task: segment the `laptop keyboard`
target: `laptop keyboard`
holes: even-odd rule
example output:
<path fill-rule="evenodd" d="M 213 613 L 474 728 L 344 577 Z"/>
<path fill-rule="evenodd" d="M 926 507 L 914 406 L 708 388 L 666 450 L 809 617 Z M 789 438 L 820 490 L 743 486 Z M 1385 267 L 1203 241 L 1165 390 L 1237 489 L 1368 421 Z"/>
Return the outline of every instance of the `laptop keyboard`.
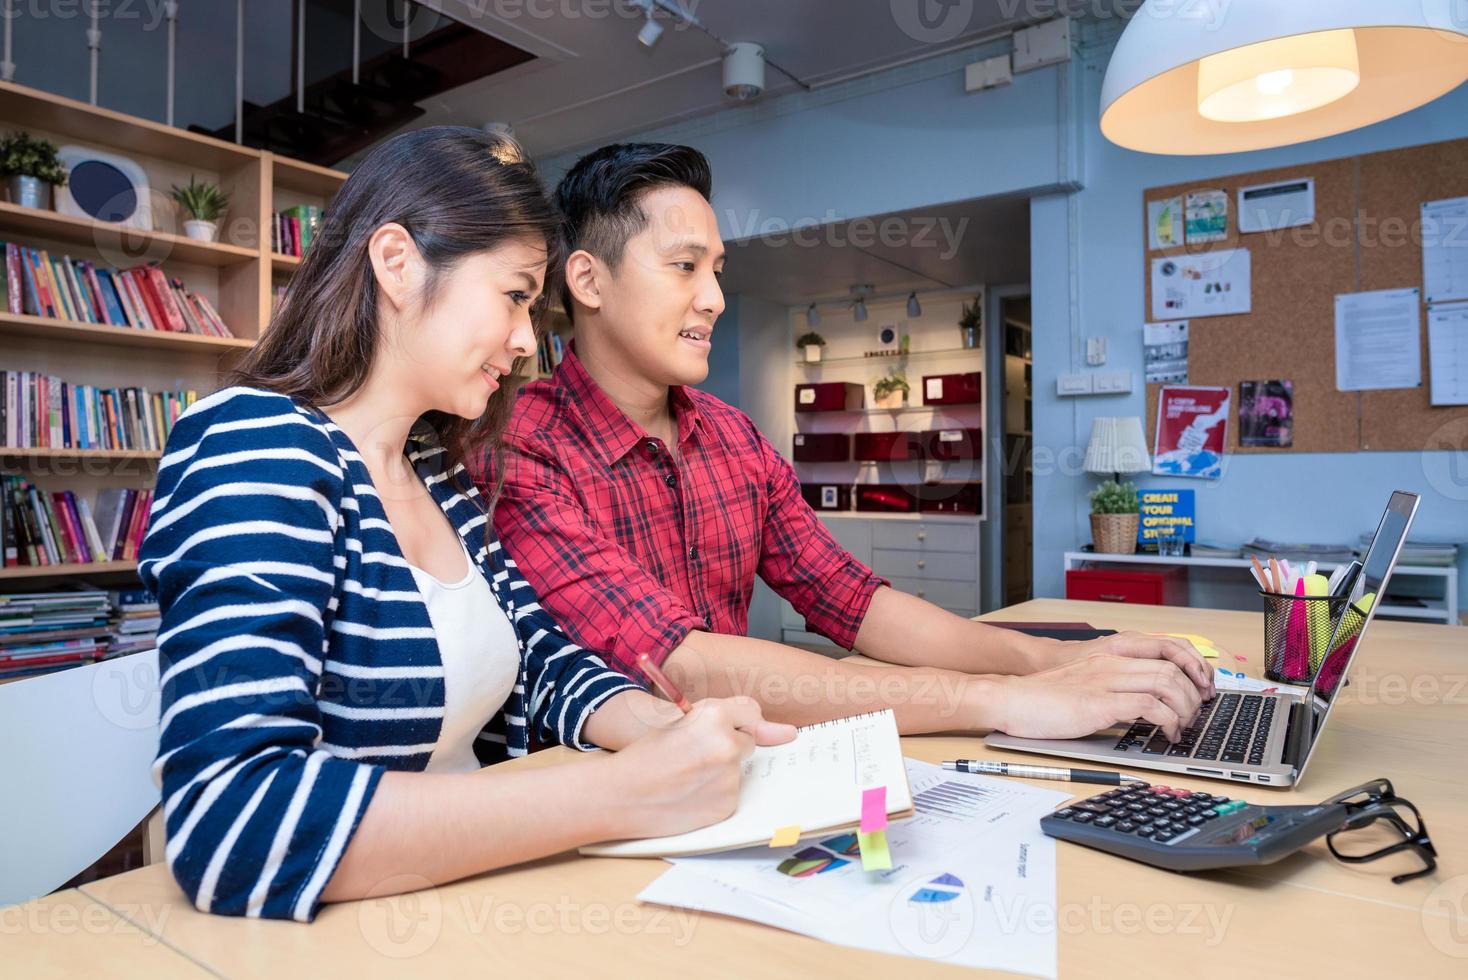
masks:
<path fill-rule="evenodd" d="M 1224 693 L 1202 703 L 1195 718 L 1184 727 L 1179 743 L 1170 743 L 1162 730 L 1152 723 L 1138 720 L 1113 747 L 1119 751 L 1137 751 L 1141 754 L 1255 765 L 1263 765 L 1263 754 L 1271 727 L 1277 699 L 1256 694 Z"/>

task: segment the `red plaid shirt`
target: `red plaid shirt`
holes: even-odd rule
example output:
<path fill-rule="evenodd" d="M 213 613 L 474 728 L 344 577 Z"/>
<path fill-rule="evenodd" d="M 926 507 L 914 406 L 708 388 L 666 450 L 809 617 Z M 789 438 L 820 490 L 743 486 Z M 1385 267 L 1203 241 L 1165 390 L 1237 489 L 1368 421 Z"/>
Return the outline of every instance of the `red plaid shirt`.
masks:
<path fill-rule="evenodd" d="M 699 390 L 674 387 L 671 393 L 678 434 L 678 460 L 621 412 L 588 375 L 572 349 L 553 377 L 523 388 L 505 438 L 505 483 L 494 513 L 495 527 L 544 605 L 575 641 L 632 672 L 638 654 L 647 651 L 658 664 L 695 628 L 743 636 L 756 573 L 806 617 L 808 627 L 850 650 L 875 590 L 886 582 L 844 550 L 803 500 L 795 472 L 744 413 Z M 475 475 L 483 489 L 493 478 L 482 466 Z"/>

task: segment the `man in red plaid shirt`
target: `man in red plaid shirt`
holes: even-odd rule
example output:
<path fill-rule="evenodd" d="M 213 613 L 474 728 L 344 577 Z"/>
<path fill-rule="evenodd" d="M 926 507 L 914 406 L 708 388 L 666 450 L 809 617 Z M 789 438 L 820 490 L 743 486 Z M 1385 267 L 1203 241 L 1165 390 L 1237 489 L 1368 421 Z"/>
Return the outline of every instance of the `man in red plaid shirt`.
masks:
<path fill-rule="evenodd" d="M 995 729 L 1032 737 L 1077 737 L 1138 716 L 1160 724 L 1174 739 L 1212 689 L 1211 671 L 1187 641 L 1129 633 L 1068 645 L 972 622 L 894 589 L 845 551 L 804 501 L 794 471 L 742 412 L 691 386 L 705 381 L 716 321 L 725 304 L 719 283 L 725 256 L 711 205 L 708 161 L 692 148 L 663 144 L 627 144 L 601 148 L 580 160 L 559 185 L 556 198 L 567 219 L 564 305 L 578 337 L 553 377 L 525 387 L 507 432 L 501 492 L 494 511 L 495 528 L 546 606 L 574 640 L 633 674 L 644 651 L 694 697 L 753 695 L 769 719 L 804 724 L 881 707 L 894 708 L 904 733 Z M 744 634 L 756 574 L 805 616 L 810 629 L 884 664 L 853 665 Z M 493 472 L 477 474 L 487 493 L 493 490 Z"/>

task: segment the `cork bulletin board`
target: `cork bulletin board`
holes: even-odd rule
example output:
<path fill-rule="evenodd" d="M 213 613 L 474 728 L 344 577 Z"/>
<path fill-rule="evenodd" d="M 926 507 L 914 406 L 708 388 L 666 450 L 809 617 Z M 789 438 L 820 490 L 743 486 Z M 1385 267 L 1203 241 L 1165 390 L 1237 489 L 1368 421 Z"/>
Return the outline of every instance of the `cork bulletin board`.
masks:
<path fill-rule="evenodd" d="M 1468 418 L 1468 406 L 1431 408 L 1425 306 L 1419 312 L 1423 383 L 1419 388 L 1361 392 L 1338 392 L 1335 381 L 1335 296 L 1342 293 L 1423 286 L 1420 207 L 1423 202 L 1468 195 L 1468 139 L 1441 143 L 1150 189 L 1145 192 L 1141 218 L 1146 229 L 1146 203 L 1213 189 L 1229 194 L 1228 235 L 1222 242 L 1146 251 L 1144 264 L 1146 316 L 1150 323 L 1171 318 L 1151 310 L 1151 263 L 1154 258 L 1206 249 L 1248 248 L 1251 257 L 1252 301 L 1249 314 L 1190 318 L 1189 323 L 1189 384 L 1231 389 L 1229 451 L 1246 453 L 1347 452 L 1362 450 L 1422 450 L 1445 423 Z M 1302 178 L 1315 179 L 1316 213 L 1314 225 L 1239 235 L 1237 193 L 1241 187 Z M 1238 405 L 1240 381 L 1285 379 L 1294 382 L 1293 447 L 1244 447 L 1239 444 Z M 1147 384 L 1147 429 L 1149 441 L 1155 428 L 1159 384 Z"/>

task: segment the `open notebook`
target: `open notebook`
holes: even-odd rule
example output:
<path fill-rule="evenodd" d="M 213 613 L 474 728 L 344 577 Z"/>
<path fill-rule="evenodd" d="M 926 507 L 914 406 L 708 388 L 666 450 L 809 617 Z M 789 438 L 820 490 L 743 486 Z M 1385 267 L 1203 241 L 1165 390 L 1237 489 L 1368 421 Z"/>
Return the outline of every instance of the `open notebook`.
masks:
<path fill-rule="evenodd" d="M 716 824 L 679 835 L 586 846 L 580 852 L 587 855 L 633 857 L 680 856 L 734 849 L 769 843 L 777 830 L 798 825 L 801 837 L 856 829 L 860 824 L 863 790 L 885 785 L 888 819 L 912 816 L 914 809 L 895 718 L 890 708 L 800 728 L 794 741 L 778 746 L 758 747 L 744 765 L 739 802 L 735 814 Z"/>

